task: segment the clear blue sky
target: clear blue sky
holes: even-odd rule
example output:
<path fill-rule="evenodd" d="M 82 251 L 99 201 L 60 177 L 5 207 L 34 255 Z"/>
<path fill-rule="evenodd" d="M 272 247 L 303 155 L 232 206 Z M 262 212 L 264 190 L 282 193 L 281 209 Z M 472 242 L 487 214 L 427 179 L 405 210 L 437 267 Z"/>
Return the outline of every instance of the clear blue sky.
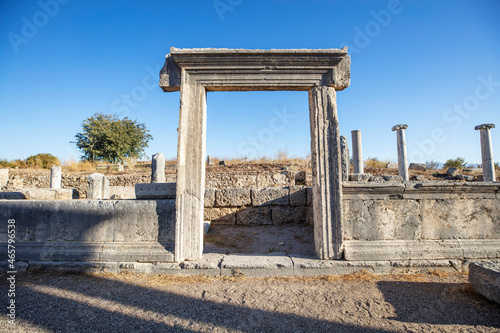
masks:
<path fill-rule="evenodd" d="M 479 135 L 473 126 L 484 123 L 495 123 L 499 128 L 491 130 L 496 162 L 500 161 L 500 0 L 440 1 L 361 1 L 225 0 L 209 1 L 43 0 L 39 1 L 3 0 L 0 4 L 0 159 L 24 158 L 42 152 L 51 153 L 63 160 L 80 157 L 72 142 L 84 119 L 97 112 L 125 116 L 145 124 L 154 138 L 145 153 L 149 156 L 162 151 L 168 159 L 176 157 L 179 93 L 163 93 L 158 86 L 158 72 L 170 47 L 191 48 L 207 47 L 264 49 L 275 48 L 340 48 L 347 45 L 352 58 L 351 86 L 337 94 L 341 133 L 349 138 L 351 130 L 362 130 L 364 156 L 396 161 L 396 134 L 390 130 L 394 124 L 406 123 L 409 127 L 406 133 L 410 161 L 444 160 L 461 156 L 471 163 L 481 163 Z M 279 149 L 287 149 L 290 156 L 305 156 L 310 150 L 307 92 L 247 92 L 243 93 L 208 93 L 207 153 L 218 157 L 271 155 Z M 289 114 L 279 131 L 270 131 L 270 123 L 277 113 Z"/>

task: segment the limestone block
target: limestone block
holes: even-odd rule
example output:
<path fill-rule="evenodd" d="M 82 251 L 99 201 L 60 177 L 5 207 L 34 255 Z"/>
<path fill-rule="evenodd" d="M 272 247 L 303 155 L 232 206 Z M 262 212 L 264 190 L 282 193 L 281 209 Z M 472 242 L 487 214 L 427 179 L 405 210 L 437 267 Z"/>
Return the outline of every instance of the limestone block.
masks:
<path fill-rule="evenodd" d="M 371 175 L 369 181 L 371 182 L 380 183 L 385 182 L 384 178 L 381 176 L 375 176 Z"/>
<path fill-rule="evenodd" d="M 500 208 L 498 199 L 438 199 L 436 200 L 421 200 L 421 209 L 422 237 L 425 239 L 496 239 L 500 238 Z"/>
<path fill-rule="evenodd" d="M 135 194 L 137 199 L 174 199 L 176 196 L 176 183 L 139 183 L 135 185 Z"/>
<path fill-rule="evenodd" d="M 279 206 L 273 206 L 271 210 L 272 221 L 274 225 L 284 224 L 301 223 L 307 223 L 307 219 L 308 207 L 304 206 L 295 207 Z"/>
<path fill-rule="evenodd" d="M 221 266 L 221 272 L 222 276 L 237 276 L 242 275 L 248 277 L 259 277 L 282 276 L 293 276 L 293 267 L 292 258 L 285 256 L 248 256 L 228 255 L 223 258 Z"/>
<path fill-rule="evenodd" d="M 382 175 L 383 179 L 388 182 L 400 182 L 404 180 L 402 176 L 398 175 Z"/>
<path fill-rule="evenodd" d="M 135 187 L 133 186 L 110 186 L 109 189 L 110 199 L 118 200 L 129 199 L 136 199 L 135 191 Z"/>
<path fill-rule="evenodd" d="M 216 189 L 212 188 L 207 188 L 209 189 L 205 189 L 204 202 L 204 207 L 214 207 L 215 205 L 215 203 Z"/>
<path fill-rule="evenodd" d="M 204 208 L 204 221 L 210 221 L 214 224 L 227 224 L 229 225 L 236 224 L 236 214 L 239 209 L 237 208 Z"/>
<path fill-rule="evenodd" d="M 250 205 L 251 203 L 251 190 L 243 188 L 230 188 L 226 189 L 218 189 L 215 194 L 215 206 L 220 207 L 236 207 Z"/>
<path fill-rule="evenodd" d="M 295 185 L 289 187 L 290 195 L 290 205 L 293 206 L 306 206 L 307 204 L 307 189 L 305 186 Z"/>
<path fill-rule="evenodd" d="M 263 189 L 252 189 L 252 203 L 254 206 L 269 205 L 279 205 L 281 206 L 290 204 L 289 197 L 289 192 L 288 188 L 265 188 Z"/>
<path fill-rule="evenodd" d="M 7 184 L 9 180 L 9 169 L 0 169 L 0 189 L 7 186 Z"/>
<path fill-rule="evenodd" d="M 313 196 L 312 187 L 307 187 L 307 192 L 306 190 L 307 196 L 307 206 L 312 206 Z"/>
<path fill-rule="evenodd" d="M 409 168 L 409 169 L 414 170 L 423 171 L 427 171 L 427 167 L 426 164 L 416 163 L 410 163 Z"/>
<path fill-rule="evenodd" d="M 62 189 L 29 189 L 23 190 L 26 199 L 31 200 L 71 200 L 73 197 L 73 189 Z"/>
<path fill-rule="evenodd" d="M 263 188 L 274 187 L 294 185 L 295 183 L 295 174 L 288 172 L 282 172 L 284 173 L 262 174 L 262 173 L 257 175 L 257 188 Z"/>
<path fill-rule="evenodd" d="M 469 280 L 474 289 L 488 299 L 499 304 L 500 304 L 500 263 L 480 262 L 474 262 L 469 265 Z"/>
<path fill-rule="evenodd" d="M 237 212 L 236 217 L 236 223 L 240 225 L 271 225 L 272 223 L 271 209 L 268 207 L 247 207 Z"/>
<path fill-rule="evenodd" d="M 354 174 L 350 174 L 349 179 L 350 181 L 367 182 L 369 181 L 371 176 L 370 174 L 360 173 L 352 173 Z"/>
<path fill-rule="evenodd" d="M 407 240 L 420 239 L 421 235 L 421 226 L 419 214 L 420 206 L 416 200 L 365 200 L 344 200 L 344 239 L 349 240 L 365 240 L 369 241 L 382 240 Z"/>
<path fill-rule="evenodd" d="M 475 177 L 472 175 L 466 175 L 460 174 L 456 176 L 457 181 L 458 180 L 469 181 L 473 181 Z"/>
<path fill-rule="evenodd" d="M 94 173 L 88 176 L 87 199 L 109 199 L 109 180 L 102 174 Z"/>
<path fill-rule="evenodd" d="M 215 160 L 212 156 L 208 155 L 207 156 L 207 166 L 213 166 L 215 164 Z"/>
<path fill-rule="evenodd" d="M 425 181 L 425 176 L 421 175 L 416 175 L 412 178 L 416 181 L 420 181 L 419 182 Z"/>
<path fill-rule="evenodd" d="M 166 182 L 165 175 L 165 158 L 163 154 L 162 153 L 158 153 L 152 156 L 152 158 L 151 171 L 152 169 L 151 178 L 151 183 L 164 183 Z"/>
<path fill-rule="evenodd" d="M 386 168 L 391 169 L 398 169 L 399 167 L 397 163 L 387 163 L 386 166 Z"/>

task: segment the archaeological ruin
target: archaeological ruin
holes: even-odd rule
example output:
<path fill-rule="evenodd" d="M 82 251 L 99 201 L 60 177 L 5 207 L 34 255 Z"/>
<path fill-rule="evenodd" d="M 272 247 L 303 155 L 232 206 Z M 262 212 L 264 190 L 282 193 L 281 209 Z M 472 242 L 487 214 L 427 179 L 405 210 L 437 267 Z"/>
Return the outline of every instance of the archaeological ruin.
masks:
<path fill-rule="evenodd" d="M 150 181 L 137 183 L 131 191 L 122 186 L 110 186 L 110 179 L 99 173 L 91 174 L 86 181 L 86 199 L 75 199 L 74 190 L 61 187 L 61 167 L 51 169 L 50 188 L 5 190 L 0 193 L 1 247 L 6 250 L 9 240 L 7 221 L 15 220 L 18 267 L 116 272 L 125 271 L 152 273 L 261 276 L 278 275 L 296 276 L 347 273 L 362 269 L 378 273 L 388 273 L 395 270 L 428 267 L 441 267 L 464 270 L 472 259 L 500 259 L 500 182 L 496 181 L 490 130 L 494 128 L 493 124 L 479 125 L 483 166 L 483 181 L 426 181 L 410 180 L 405 138 L 406 124 L 395 126 L 399 176 L 375 177 L 364 172 L 360 130 L 352 131 L 353 173 L 350 173 L 349 149 L 346 137 L 341 137 L 337 111 L 337 92 L 348 88 L 350 81 L 350 58 L 346 48 L 314 50 L 304 49 L 271 50 L 223 49 L 171 49 L 160 73 L 159 85 L 164 92 L 180 91 L 179 123 L 175 174 L 165 174 L 165 159 L 162 153 L 154 154 Z M 206 174 L 206 146 L 207 93 L 215 91 L 278 91 L 309 91 L 312 178 L 309 183 L 285 172 L 273 174 L 246 173 L 240 176 Z M 284 254 L 265 256 L 204 254 L 204 233 L 207 222 L 235 225 L 286 225 L 290 223 L 305 223 L 313 226 L 315 256 Z M 0 187 L 5 188 L 9 181 L 8 172 L 0 170 Z M 4 263 L 7 250 L 1 254 Z"/>

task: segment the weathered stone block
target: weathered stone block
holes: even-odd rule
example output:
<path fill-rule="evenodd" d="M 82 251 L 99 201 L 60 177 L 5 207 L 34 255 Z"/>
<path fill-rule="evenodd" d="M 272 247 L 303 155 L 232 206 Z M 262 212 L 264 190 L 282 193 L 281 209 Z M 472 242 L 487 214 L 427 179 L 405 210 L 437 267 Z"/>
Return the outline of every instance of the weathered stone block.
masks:
<path fill-rule="evenodd" d="M 271 208 L 272 221 L 274 225 L 284 224 L 301 223 L 307 223 L 307 219 L 308 207 L 304 206 L 294 207 L 288 207 L 276 206 Z"/>
<path fill-rule="evenodd" d="M 370 174 L 362 173 L 353 173 L 352 175 L 351 173 L 349 177 L 350 181 L 367 182 L 369 181 L 371 176 Z"/>
<path fill-rule="evenodd" d="M 23 190 L 26 199 L 31 200 L 71 200 L 73 197 L 73 189 L 64 189 L 58 188 L 60 189 L 29 189 Z"/>
<path fill-rule="evenodd" d="M 469 265 L 469 280 L 474 289 L 488 299 L 497 303 L 500 304 L 500 263 L 480 262 L 476 262 Z"/>
<path fill-rule="evenodd" d="M 256 206 L 265 205 L 279 205 L 281 206 L 290 204 L 289 197 L 289 192 L 288 188 L 265 188 L 263 189 L 252 189 L 252 205 Z"/>
<path fill-rule="evenodd" d="M 176 196 L 176 183 L 139 183 L 135 185 L 135 194 L 137 199 L 174 199 Z"/>
<path fill-rule="evenodd" d="M 110 199 L 117 200 L 132 199 L 136 199 L 135 191 L 135 187 L 133 186 L 110 186 L 109 189 Z"/>
<path fill-rule="evenodd" d="M 158 153 L 152 156 L 152 158 L 151 171 L 152 169 L 151 178 L 151 183 L 164 183 L 166 182 L 165 175 L 165 158 L 163 154 L 162 153 Z"/>
<path fill-rule="evenodd" d="M 304 186 L 295 185 L 289 187 L 290 197 L 290 205 L 293 206 L 306 206 L 307 204 L 307 188 Z"/>
<path fill-rule="evenodd" d="M 397 169 L 399 168 L 398 163 L 387 163 L 385 167 L 389 169 Z"/>
<path fill-rule="evenodd" d="M 237 276 L 242 275 L 248 277 L 258 277 L 281 276 L 293 276 L 293 267 L 292 258 L 285 256 L 246 256 L 228 255 L 223 258 L 221 265 L 221 276 Z"/>
<path fill-rule="evenodd" d="M 214 207 L 215 205 L 215 203 L 216 189 L 210 188 L 209 189 L 205 189 L 204 202 L 204 207 Z"/>
<path fill-rule="evenodd" d="M 382 175 L 383 179 L 388 182 L 400 182 L 404 180 L 402 176 L 398 175 Z"/>
<path fill-rule="evenodd" d="M 446 172 L 448 176 L 452 177 L 456 177 L 459 173 L 460 170 L 456 168 L 452 167 L 453 168 L 449 168 Z"/>
<path fill-rule="evenodd" d="M 427 167 L 426 164 L 416 163 L 410 163 L 409 168 L 409 169 L 414 170 L 423 171 L 427 171 Z"/>
<path fill-rule="evenodd" d="M 102 174 L 94 173 L 88 176 L 87 199 L 109 199 L 109 180 Z"/>
<path fill-rule="evenodd" d="M 215 206 L 220 207 L 237 207 L 249 205 L 251 204 L 251 190 L 243 188 L 230 188 L 226 189 L 217 189 L 215 196 Z"/>
<path fill-rule="evenodd" d="M 7 184 L 9 180 L 9 169 L 0 169 L 0 189 L 7 186 Z"/>
<path fill-rule="evenodd" d="M 236 224 L 236 214 L 239 209 L 237 208 L 204 208 L 204 221 L 210 221 L 215 224 Z"/>
<path fill-rule="evenodd" d="M 247 207 L 237 212 L 236 217 L 236 223 L 242 225 L 268 225 L 272 224 L 271 208 L 267 207 Z"/>
<path fill-rule="evenodd" d="M 312 206 L 313 196 L 313 194 L 312 187 L 307 187 L 307 192 L 306 190 L 307 196 L 307 206 Z"/>

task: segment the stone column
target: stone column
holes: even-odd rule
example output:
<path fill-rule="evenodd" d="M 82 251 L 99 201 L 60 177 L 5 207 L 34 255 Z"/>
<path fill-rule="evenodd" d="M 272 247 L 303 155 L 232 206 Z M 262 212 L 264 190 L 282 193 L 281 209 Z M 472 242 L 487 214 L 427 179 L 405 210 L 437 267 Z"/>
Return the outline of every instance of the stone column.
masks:
<path fill-rule="evenodd" d="M 100 200 L 105 199 L 109 199 L 109 181 L 105 175 L 98 173 L 94 173 L 88 176 L 87 199 L 95 199 Z"/>
<path fill-rule="evenodd" d="M 51 169 L 50 188 L 57 189 L 61 188 L 61 182 L 62 178 L 61 167 L 52 167 Z"/>
<path fill-rule="evenodd" d="M 180 102 L 180 112 L 178 134 L 177 169 L 176 202 L 176 213 L 175 258 L 177 262 L 185 260 L 197 260 L 201 258 L 203 250 L 203 229 L 205 178 L 206 134 L 206 91 L 204 87 L 193 80 L 183 68 L 181 75 Z"/>
<path fill-rule="evenodd" d="M 361 131 L 359 130 L 353 130 L 355 131 L 351 131 L 352 138 L 353 160 L 353 173 L 356 174 L 360 174 L 364 173 L 364 169 L 363 160 L 362 150 Z"/>
<path fill-rule="evenodd" d="M 397 131 L 397 143 L 398 159 L 398 163 L 399 175 L 402 176 L 404 181 L 409 181 L 408 163 L 406 147 L 405 132 L 403 131 L 409 127 L 405 124 L 400 124 L 392 127 L 392 131 Z"/>
<path fill-rule="evenodd" d="M 475 127 L 475 129 L 480 131 L 481 150 L 482 158 L 483 181 L 490 182 L 496 181 L 495 169 L 492 144 L 490 129 L 495 128 L 495 124 L 483 124 Z"/>
<path fill-rule="evenodd" d="M 349 181 L 350 166 L 349 155 L 349 151 L 347 138 L 344 136 L 340 136 L 341 153 L 342 159 L 341 158 L 342 170 L 342 181 Z"/>
<path fill-rule="evenodd" d="M 152 156 L 152 162 L 151 167 L 152 171 L 151 176 L 151 183 L 166 183 L 165 170 L 165 159 L 163 154 L 162 153 L 158 153 Z"/>
<path fill-rule="evenodd" d="M 342 175 L 340 141 L 335 88 L 322 86 L 312 88 L 309 92 L 310 126 L 311 134 L 311 154 L 313 185 L 313 210 L 314 228 L 315 250 L 319 259 L 341 259 L 343 250 L 342 237 L 342 218 L 343 214 L 342 197 Z"/>

